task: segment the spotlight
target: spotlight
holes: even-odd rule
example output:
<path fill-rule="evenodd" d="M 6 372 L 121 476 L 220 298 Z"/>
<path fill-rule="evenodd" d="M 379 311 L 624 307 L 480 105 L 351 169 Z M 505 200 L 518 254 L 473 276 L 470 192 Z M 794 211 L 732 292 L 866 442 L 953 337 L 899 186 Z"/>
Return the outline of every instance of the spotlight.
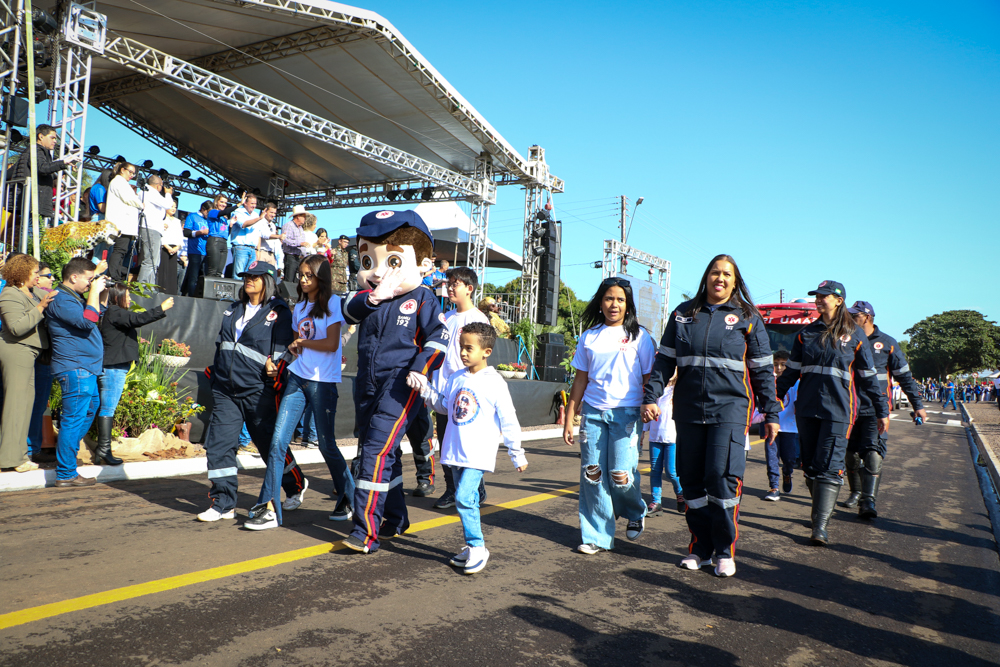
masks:
<path fill-rule="evenodd" d="M 114 161 L 123 163 L 127 161 L 125 157 L 119 154 L 115 157 Z"/>
<path fill-rule="evenodd" d="M 87 149 L 87 153 L 90 155 L 95 156 L 100 154 L 100 150 L 99 146 L 95 145 L 92 146 Z"/>
<path fill-rule="evenodd" d="M 220 190 L 225 191 L 229 190 L 232 187 L 229 181 L 223 179 L 219 185 Z M 203 182 L 204 180 L 203 178 L 199 178 L 199 182 Z"/>
<path fill-rule="evenodd" d="M 202 190 L 206 189 L 208 184 L 205 178 L 201 177 L 199 177 L 196 182 L 198 188 Z"/>
<path fill-rule="evenodd" d="M 168 177 L 169 173 L 165 168 L 161 168 L 157 173 L 161 178 L 165 179 Z"/>
<path fill-rule="evenodd" d="M 141 166 L 146 169 L 150 169 L 154 166 L 152 165 L 154 164 L 152 160 L 145 160 Z"/>
<path fill-rule="evenodd" d="M 417 192 L 418 191 L 413 189 L 409 189 L 402 192 L 403 197 L 408 201 L 413 199 Z"/>
<path fill-rule="evenodd" d="M 35 104 L 40 104 L 45 101 L 47 94 L 47 87 L 45 81 L 39 77 L 34 77 L 35 93 L 35 99 L 34 97 Z"/>
<path fill-rule="evenodd" d="M 24 137 L 17 129 L 12 128 L 10 134 L 10 138 L 13 145 L 22 141 Z"/>
<path fill-rule="evenodd" d="M 540 222 L 533 225 L 532 232 L 532 237 L 539 239 L 543 238 L 547 236 L 549 232 L 549 226 L 548 222 Z"/>
<path fill-rule="evenodd" d="M 185 179 L 190 178 L 191 174 L 190 170 L 185 170 L 180 173 L 180 177 Z"/>
<path fill-rule="evenodd" d="M 259 188 L 253 188 L 252 192 L 256 195 L 260 195 L 261 193 L 261 189 Z"/>
<path fill-rule="evenodd" d="M 386 196 L 389 201 L 394 201 L 398 198 L 400 194 L 400 190 L 389 190 Z"/>
<path fill-rule="evenodd" d="M 43 10 L 36 8 L 32 8 L 32 18 L 33 30 L 40 34 L 46 35 L 55 33 L 58 29 L 58 25 L 55 18 Z"/>
<path fill-rule="evenodd" d="M 603 268 L 603 261 L 597 261 L 593 263 L 593 268 L 598 269 Z"/>
<path fill-rule="evenodd" d="M 546 252 L 546 247 L 539 245 L 533 248 L 533 252 L 534 256 L 538 257 L 544 255 Z"/>
<path fill-rule="evenodd" d="M 434 193 L 434 189 L 430 187 L 424 189 L 421 195 L 421 199 L 424 201 L 430 201 L 433 197 Z"/>

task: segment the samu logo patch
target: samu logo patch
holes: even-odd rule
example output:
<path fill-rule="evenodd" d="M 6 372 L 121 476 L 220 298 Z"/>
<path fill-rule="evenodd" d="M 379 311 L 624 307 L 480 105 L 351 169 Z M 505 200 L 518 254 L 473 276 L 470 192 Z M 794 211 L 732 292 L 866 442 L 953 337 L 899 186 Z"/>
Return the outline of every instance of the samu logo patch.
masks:
<path fill-rule="evenodd" d="M 399 309 L 401 313 L 408 315 L 412 314 L 417 311 L 418 304 L 415 299 L 409 299 L 401 304 Z"/>

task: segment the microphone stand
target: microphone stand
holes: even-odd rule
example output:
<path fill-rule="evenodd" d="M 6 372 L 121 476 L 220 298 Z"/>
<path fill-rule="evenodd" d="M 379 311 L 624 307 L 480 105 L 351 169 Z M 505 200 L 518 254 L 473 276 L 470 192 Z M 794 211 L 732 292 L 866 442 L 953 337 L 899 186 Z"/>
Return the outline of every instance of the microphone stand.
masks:
<path fill-rule="evenodd" d="M 144 206 L 145 196 L 145 188 L 146 182 L 141 175 L 136 175 L 136 186 L 140 194 L 140 199 L 143 203 L 143 208 L 139 209 L 138 220 L 138 233 L 130 255 L 126 279 L 128 276 L 128 272 L 131 268 L 137 252 L 145 247 L 142 241 L 142 232 L 144 228 L 145 218 Z M 148 231 L 146 237 L 146 243 L 148 246 Z M 138 281 L 138 272 L 135 277 Z M 141 264 L 139 269 L 141 272 Z"/>

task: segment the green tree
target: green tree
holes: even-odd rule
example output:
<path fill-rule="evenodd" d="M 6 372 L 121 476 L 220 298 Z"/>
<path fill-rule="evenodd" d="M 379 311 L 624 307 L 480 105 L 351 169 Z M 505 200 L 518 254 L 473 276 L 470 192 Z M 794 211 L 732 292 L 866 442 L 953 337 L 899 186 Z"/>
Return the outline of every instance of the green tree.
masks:
<path fill-rule="evenodd" d="M 917 377 L 943 377 L 959 371 L 969 372 L 1000 364 L 1000 329 L 995 322 L 987 321 L 980 312 L 969 310 L 955 310 L 931 316 L 917 323 L 904 332 L 910 337 L 907 349 L 910 362 Z"/>

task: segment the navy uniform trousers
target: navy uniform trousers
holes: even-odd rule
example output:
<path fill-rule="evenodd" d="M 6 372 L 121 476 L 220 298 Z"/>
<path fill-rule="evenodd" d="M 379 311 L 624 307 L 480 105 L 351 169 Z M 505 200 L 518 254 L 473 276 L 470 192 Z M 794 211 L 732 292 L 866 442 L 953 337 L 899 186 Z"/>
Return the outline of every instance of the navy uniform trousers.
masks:
<path fill-rule="evenodd" d="M 239 436 L 244 422 L 251 437 L 266 463 L 268 457 L 277 415 L 277 397 L 273 389 L 269 387 L 237 399 L 213 383 L 212 389 L 214 404 L 210 423 L 205 439 L 208 468 L 208 476 L 212 483 L 209 495 L 216 510 L 225 513 L 237 506 L 238 477 L 237 454 Z M 299 493 L 304 485 L 304 477 L 290 450 L 286 454 L 282 486 L 288 496 Z"/>
<path fill-rule="evenodd" d="M 676 422 L 677 438 L 677 467 L 687 506 L 685 517 L 692 536 L 688 551 L 705 561 L 714 555 L 729 558 L 734 557 L 735 543 L 738 538 L 738 514 L 746 462 L 745 450 L 747 427 L 743 424 L 705 424 Z"/>
<path fill-rule="evenodd" d="M 877 426 L 877 417 L 873 415 L 859 415 L 856 420 L 850 432 L 847 451 L 856 453 L 863 457 L 865 452 L 874 450 L 884 459 L 887 453 L 887 433 L 879 433 Z"/>
<path fill-rule="evenodd" d="M 416 412 L 412 423 L 406 432 L 406 436 L 411 446 L 414 464 L 416 469 L 416 478 L 418 483 L 425 482 L 433 486 L 435 479 L 435 463 L 433 455 L 433 439 L 434 431 L 429 409 L 421 407 Z"/>
<path fill-rule="evenodd" d="M 850 425 L 846 423 L 811 417 L 796 416 L 796 422 L 799 433 L 802 466 L 806 477 L 822 482 L 839 485 L 843 485 L 843 474 L 846 467 L 846 455 L 850 430 Z"/>

